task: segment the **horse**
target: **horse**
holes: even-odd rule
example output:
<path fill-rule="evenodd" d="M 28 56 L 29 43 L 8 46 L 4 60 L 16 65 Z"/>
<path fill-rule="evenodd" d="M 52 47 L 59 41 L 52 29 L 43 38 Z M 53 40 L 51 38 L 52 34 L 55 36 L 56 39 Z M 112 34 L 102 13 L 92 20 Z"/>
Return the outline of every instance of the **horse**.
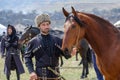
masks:
<path fill-rule="evenodd" d="M 29 25 L 24 29 L 25 31 L 21 37 L 20 35 L 20 38 L 18 42 L 19 44 L 19 50 L 21 51 L 22 59 L 23 63 L 24 61 L 23 56 L 24 58 L 24 52 L 25 46 L 29 40 L 33 38 L 34 37 L 36 37 L 34 36 L 40 33 L 40 30 L 35 27 L 29 26 Z M 31 30 L 31 28 L 32 28 L 32 29 Z"/>
<path fill-rule="evenodd" d="M 120 57 L 120 33 L 118 29 L 112 24 L 108 21 L 96 15 L 88 13 L 76 11 L 72 6 L 72 11 L 71 13 L 67 12 L 63 7 L 63 14 L 64 14 L 66 18 L 66 20 L 64 24 L 64 33 L 62 46 L 61 50 L 62 49 L 64 53 L 65 53 L 69 52 L 70 54 L 73 47 L 74 46 L 76 46 L 77 48 L 79 41 L 83 38 L 85 38 L 91 46 L 92 48 L 95 52 L 96 60 L 98 67 L 100 71 L 104 76 L 105 80 L 120 80 L 120 63 L 119 65 L 120 60 L 119 55 Z"/>
<path fill-rule="evenodd" d="M 23 46 L 21 47 L 21 52 L 24 56 L 24 49 L 22 49 L 22 47 L 24 48 L 23 44 L 24 46 L 24 44 L 28 44 L 26 43 L 38 34 L 40 33 L 40 31 L 37 27 L 33 27 L 31 26 L 24 29 L 27 31 L 24 32 L 19 41 L 19 43 Z M 50 33 L 56 36 L 59 36 L 61 39 L 61 34 L 63 34 L 63 32 L 58 30 L 50 30 Z M 62 67 L 63 63 L 63 60 L 61 55 L 60 58 L 61 62 L 60 66 Z M 23 59 L 23 58 L 22 57 L 22 59 Z"/>
<path fill-rule="evenodd" d="M 76 55 L 76 61 L 78 59 L 78 55 L 79 53 L 82 58 L 79 64 L 80 66 L 82 63 L 83 67 L 82 72 L 81 79 L 86 78 L 87 78 L 87 76 L 89 73 L 89 69 L 88 69 L 90 64 L 91 67 L 92 61 L 92 54 L 89 46 L 87 41 L 85 40 L 87 39 L 82 39 L 80 43 L 79 42 L 79 47 L 77 52 Z"/>

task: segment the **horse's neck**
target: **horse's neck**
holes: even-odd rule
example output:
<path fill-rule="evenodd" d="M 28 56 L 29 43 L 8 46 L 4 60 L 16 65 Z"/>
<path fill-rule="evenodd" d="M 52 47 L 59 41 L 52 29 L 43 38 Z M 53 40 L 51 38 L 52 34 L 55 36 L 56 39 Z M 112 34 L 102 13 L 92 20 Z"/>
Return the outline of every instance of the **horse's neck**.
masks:
<path fill-rule="evenodd" d="M 86 36 L 85 36 L 88 41 L 92 47 L 95 51 L 97 53 L 100 55 L 101 53 L 105 53 L 105 51 L 109 51 L 107 50 L 112 49 L 112 47 L 116 44 L 119 32 L 118 34 L 118 32 L 116 28 L 108 26 L 105 25 L 107 24 L 102 24 L 103 26 L 97 24 L 99 23 L 92 23 L 89 25 L 88 26 L 86 29 Z"/>

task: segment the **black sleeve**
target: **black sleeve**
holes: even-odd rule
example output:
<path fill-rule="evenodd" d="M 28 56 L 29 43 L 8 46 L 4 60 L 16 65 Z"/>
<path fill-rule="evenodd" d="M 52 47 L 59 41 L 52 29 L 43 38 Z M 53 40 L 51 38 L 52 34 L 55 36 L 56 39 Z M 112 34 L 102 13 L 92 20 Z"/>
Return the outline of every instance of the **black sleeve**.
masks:
<path fill-rule="evenodd" d="M 57 52 L 63 56 L 67 59 L 71 58 L 71 54 L 69 53 L 64 53 L 61 49 L 62 43 L 62 39 L 57 38 L 57 43 L 55 45 L 57 49 Z"/>
<path fill-rule="evenodd" d="M 71 54 L 69 53 L 64 53 L 58 46 L 57 49 L 58 53 L 65 57 L 67 59 L 71 58 Z"/>
<path fill-rule="evenodd" d="M 34 72 L 33 61 L 32 63 L 32 58 L 34 55 L 33 51 L 34 47 L 34 46 L 33 42 L 29 42 L 26 47 L 25 53 L 24 58 L 25 56 L 25 63 L 28 69 L 29 73 Z"/>

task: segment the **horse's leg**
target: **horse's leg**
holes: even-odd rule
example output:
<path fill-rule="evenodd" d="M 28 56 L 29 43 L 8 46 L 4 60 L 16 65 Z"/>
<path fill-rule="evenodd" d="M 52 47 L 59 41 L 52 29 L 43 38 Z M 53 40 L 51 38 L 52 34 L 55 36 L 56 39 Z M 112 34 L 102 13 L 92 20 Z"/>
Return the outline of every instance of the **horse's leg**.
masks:
<path fill-rule="evenodd" d="M 83 63 L 83 59 L 81 59 L 80 63 L 77 65 L 81 65 Z"/>
<path fill-rule="evenodd" d="M 78 52 L 76 52 L 76 61 L 78 61 Z"/>
<path fill-rule="evenodd" d="M 83 60 L 83 67 L 82 72 L 81 79 L 83 79 L 85 74 L 85 65 Z"/>
<path fill-rule="evenodd" d="M 81 55 L 81 60 L 79 64 L 77 65 L 79 65 L 83 64 L 83 60 L 84 54 L 83 55 L 81 51 L 81 54 L 79 51 L 80 57 Z"/>
<path fill-rule="evenodd" d="M 60 67 L 62 67 L 63 63 L 62 55 L 61 57 L 60 55 L 61 62 Z"/>
<path fill-rule="evenodd" d="M 89 72 L 88 71 L 88 65 L 87 56 L 87 52 L 85 51 L 83 51 L 82 56 L 83 68 L 83 70 L 81 78 L 86 78 Z"/>
<path fill-rule="evenodd" d="M 83 67 L 83 69 L 81 77 L 82 78 L 88 77 L 86 75 L 86 69 L 87 65 L 85 64 L 87 64 L 86 57 L 84 54 L 82 57 Z"/>
<path fill-rule="evenodd" d="M 85 76 L 86 78 L 89 73 L 89 71 L 88 64 L 89 66 L 88 54 L 89 54 L 88 51 L 85 53 L 85 63 L 86 71 Z"/>
<path fill-rule="evenodd" d="M 80 51 L 81 60 L 79 64 L 79 65 L 82 64 L 83 64 L 82 72 L 81 79 L 85 78 L 84 77 L 85 69 L 84 57 L 83 50 Z"/>
<path fill-rule="evenodd" d="M 17 80 L 20 80 L 20 75 L 17 69 L 16 70 Z"/>
<path fill-rule="evenodd" d="M 88 63 L 87 58 L 85 63 L 86 65 L 85 64 L 86 67 L 86 71 L 85 76 L 86 78 L 89 73 Z"/>
<path fill-rule="evenodd" d="M 10 75 L 8 73 L 6 76 L 7 80 L 10 80 Z"/>

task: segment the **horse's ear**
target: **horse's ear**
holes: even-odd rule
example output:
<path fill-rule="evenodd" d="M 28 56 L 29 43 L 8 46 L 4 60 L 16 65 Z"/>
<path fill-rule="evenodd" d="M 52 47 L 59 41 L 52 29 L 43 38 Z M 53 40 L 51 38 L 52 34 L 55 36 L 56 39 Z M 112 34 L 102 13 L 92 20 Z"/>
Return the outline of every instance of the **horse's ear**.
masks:
<path fill-rule="evenodd" d="M 70 7 L 72 8 L 72 12 L 76 17 L 77 14 L 74 8 L 75 7 Z"/>
<path fill-rule="evenodd" d="M 32 24 L 29 28 L 30 30 L 32 28 Z"/>
<path fill-rule="evenodd" d="M 62 10 L 66 18 L 67 16 L 68 18 L 69 14 L 64 8 L 63 6 Z"/>

